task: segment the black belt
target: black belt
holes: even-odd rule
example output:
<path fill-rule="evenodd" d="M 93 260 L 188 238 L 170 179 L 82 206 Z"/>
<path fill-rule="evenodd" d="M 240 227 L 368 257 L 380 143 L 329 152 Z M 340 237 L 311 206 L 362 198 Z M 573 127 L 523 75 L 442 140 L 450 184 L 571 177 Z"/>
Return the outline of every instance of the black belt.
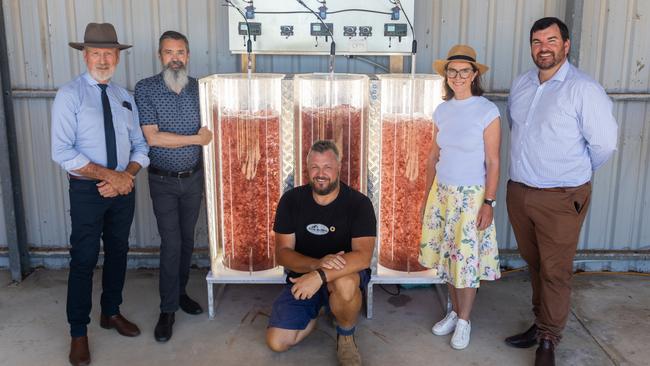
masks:
<path fill-rule="evenodd" d="M 157 168 L 153 166 L 148 166 L 148 172 L 151 174 L 170 177 L 179 178 L 185 178 L 189 177 L 201 169 L 201 162 L 194 167 L 190 169 L 185 171 L 175 172 Z"/>
<path fill-rule="evenodd" d="M 70 174 L 68 174 L 69 181 L 70 180 L 84 181 L 94 183 L 98 183 L 101 181 L 96 179 L 83 176 L 77 176 Z"/>

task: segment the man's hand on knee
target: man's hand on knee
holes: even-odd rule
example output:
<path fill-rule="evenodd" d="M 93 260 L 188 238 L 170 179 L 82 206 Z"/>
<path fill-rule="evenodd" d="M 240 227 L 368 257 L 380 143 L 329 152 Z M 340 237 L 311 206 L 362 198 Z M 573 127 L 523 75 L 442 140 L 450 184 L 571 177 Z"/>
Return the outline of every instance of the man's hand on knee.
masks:
<path fill-rule="evenodd" d="M 341 270 L 345 268 L 346 262 L 343 257 L 344 251 L 341 251 L 335 254 L 329 254 L 324 257 L 320 259 L 319 268 L 323 268 L 333 270 Z"/>
<path fill-rule="evenodd" d="M 310 299 L 320 288 L 324 284 L 319 274 L 314 271 L 305 274 L 298 278 L 288 278 L 293 284 L 291 291 L 293 295 L 296 300 L 303 300 Z"/>

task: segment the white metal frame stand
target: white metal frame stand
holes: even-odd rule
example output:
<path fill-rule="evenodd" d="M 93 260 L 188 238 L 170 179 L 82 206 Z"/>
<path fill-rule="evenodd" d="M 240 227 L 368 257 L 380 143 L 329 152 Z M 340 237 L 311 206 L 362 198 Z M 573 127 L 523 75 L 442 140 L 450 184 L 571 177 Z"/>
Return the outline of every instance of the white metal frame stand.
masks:
<path fill-rule="evenodd" d="M 206 275 L 208 302 L 208 311 L 209 319 L 212 320 L 215 318 L 215 310 L 227 284 L 284 284 L 286 275 L 282 266 L 278 266 L 272 269 L 261 271 L 249 272 L 234 270 L 224 267 L 221 260 L 217 260 L 216 274 L 211 271 Z M 214 288 L 214 284 L 221 284 L 215 299 Z"/>
<path fill-rule="evenodd" d="M 208 311 L 209 319 L 214 320 L 216 309 L 227 284 L 286 284 L 286 278 L 283 267 L 279 266 L 269 270 L 254 272 L 254 276 L 251 272 L 238 271 L 229 269 L 223 266 L 222 261 L 218 260 L 217 273 L 209 272 L 206 277 L 208 304 Z M 438 277 L 433 276 L 431 271 L 412 272 L 410 273 L 391 270 L 377 264 L 377 273 L 372 275 L 366 289 L 366 317 L 371 320 L 373 316 L 373 286 L 383 284 L 434 284 L 438 299 L 443 307 L 449 312 L 451 308 L 449 296 L 444 294 L 443 287 L 438 285 L 446 283 Z M 214 289 L 214 285 L 221 285 L 215 295 Z"/>
<path fill-rule="evenodd" d="M 444 295 L 443 286 L 437 286 L 445 283 L 441 278 L 434 276 L 432 270 L 413 272 L 405 272 L 392 270 L 378 264 L 376 264 L 376 270 L 372 275 L 367 287 L 366 317 L 370 320 L 373 316 L 373 286 L 383 284 L 434 284 L 437 295 L 441 304 L 448 312 L 451 306 L 449 297 Z"/>

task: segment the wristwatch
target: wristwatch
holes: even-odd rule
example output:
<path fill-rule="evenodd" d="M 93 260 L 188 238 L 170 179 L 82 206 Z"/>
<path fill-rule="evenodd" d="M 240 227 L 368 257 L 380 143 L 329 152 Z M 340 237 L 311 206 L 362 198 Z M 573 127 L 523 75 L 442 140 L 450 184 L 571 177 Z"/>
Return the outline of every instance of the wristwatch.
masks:
<path fill-rule="evenodd" d="M 319 275 L 322 281 L 322 284 L 326 284 L 327 282 L 327 278 L 325 272 L 320 268 L 319 268 L 315 270 Z"/>
<path fill-rule="evenodd" d="M 484 199 L 484 201 L 483 203 L 490 206 L 494 208 L 495 206 L 496 208 L 496 200 L 488 199 Z"/>

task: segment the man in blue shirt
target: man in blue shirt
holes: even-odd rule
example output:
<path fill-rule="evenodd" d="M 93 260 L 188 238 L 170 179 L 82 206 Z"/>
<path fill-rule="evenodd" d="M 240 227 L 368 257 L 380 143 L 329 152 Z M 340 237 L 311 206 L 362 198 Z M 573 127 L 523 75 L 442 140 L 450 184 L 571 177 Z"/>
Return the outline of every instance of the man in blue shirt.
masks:
<path fill-rule="evenodd" d="M 544 18 L 535 22 L 530 32 L 531 54 L 537 67 L 515 78 L 511 89 L 508 103 L 511 131 L 511 153 L 510 179 L 507 189 L 507 208 L 521 256 L 528 263 L 533 293 L 532 300 L 535 323 L 526 332 L 507 338 L 506 343 L 514 347 L 525 348 L 539 344 L 535 365 L 554 365 L 554 348 L 558 344 L 569 314 L 573 263 L 580 232 L 590 200 L 592 173 L 611 157 L 616 148 L 617 124 L 612 114 L 612 104 L 601 85 L 569 63 L 567 57 L 570 47 L 568 27 L 558 18 Z"/>
<path fill-rule="evenodd" d="M 126 90 L 110 81 L 119 61 L 120 51 L 132 46 L 119 44 L 114 27 L 110 24 L 89 23 L 86 29 L 83 43 L 70 43 L 71 47 L 82 51 L 88 71 L 59 88 L 53 104 L 51 136 L 53 160 L 69 173 L 70 214 L 72 225 L 70 241 L 70 267 L 67 298 L 67 314 L 72 339 L 69 360 L 72 365 L 86 365 L 90 363 L 87 332 L 92 301 L 92 276 L 98 259 L 101 237 L 104 251 L 100 325 L 107 329 L 115 328 L 122 335 L 132 337 L 140 333 L 139 328 L 120 314 L 128 248 L 128 237 L 133 218 L 135 202 L 134 179 L 139 170 L 149 165 L 148 149 L 141 130 L 133 99 Z"/>
<path fill-rule="evenodd" d="M 211 142 L 212 134 L 206 127 L 201 127 L 198 85 L 197 79 L 188 76 L 189 44 L 186 36 L 174 31 L 167 31 L 159 38 L 159 55 L 163 69 L 161 73 L 139 81 L 136 85 L 135 96 L 143 132 L 150 147 L 149 188 L 161 240 L 159 289 L 160 295 L 160 315 L 154 332 L 155 340 L 165 342 L 171 338 L 175 315 L 179 307 L 188 314 L 200 314 L 202 310 L 199 304 L 187 296 L 186 289 L 194 244 L 194 232 L 203 195 L 204 178 L 201 159 L 201 146 Z"/>

